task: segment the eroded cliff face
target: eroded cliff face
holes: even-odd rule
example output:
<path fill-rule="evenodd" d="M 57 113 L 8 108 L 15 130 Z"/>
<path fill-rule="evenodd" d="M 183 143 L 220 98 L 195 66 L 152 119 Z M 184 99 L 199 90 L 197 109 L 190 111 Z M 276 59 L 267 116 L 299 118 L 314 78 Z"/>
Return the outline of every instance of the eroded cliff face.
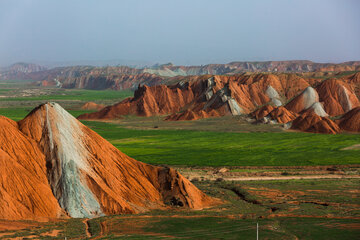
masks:
<path fill-rule="evenodd" d="M 221 202 L 207 196 L 176 171 L 170 168 L 157 167 L 139 162 L 125 155 L 97 134 L 82 124 L 56 103 L 47 103 L 36 108 L 24 119 L 17 123 L 3 117 L 0 118 L 0 136 L 3 140 L 0 145 L 0 160 L 2 173 L 0 180 L 1 191 L 0 200 L 0 218 L 11 219 L 23 219 L 52 218 L 64 216 L 75 217 L 93 217 L 113 214 L 136 213 L 158 208 L 166 208 L 168 204 L 197 209 L 205 208 Z"/>

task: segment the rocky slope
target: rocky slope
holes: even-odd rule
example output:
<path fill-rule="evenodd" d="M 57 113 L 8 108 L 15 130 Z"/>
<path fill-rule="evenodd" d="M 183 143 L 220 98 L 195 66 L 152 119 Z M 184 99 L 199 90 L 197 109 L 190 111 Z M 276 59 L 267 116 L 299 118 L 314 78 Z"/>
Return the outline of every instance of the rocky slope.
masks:
<path fill-rule="evenodd" d="M 176 171 L 170 168 L 158 167 L 139 162 L 127 156 L 97 134 L 82 124 L 58 105 L 54 103 L 47 103 L 36 108 L 25 118 L 17 123 L 3 117 L 0 118 L 0 158 L 1 168 L 0 186 L 1 190 L 0 199 L 0 219 L 22 219 L 51 218 L 64 216 L 77 217 L 94 217 L 112 214 L 133 213 L 142 212 L 171 205 L 199 209 L 217 204 L 218 200 L 208 197 Z"/>
<path fill-rule="evenodd" d="M 254 74 L 245 73 L 229 76 L 209 75 L 199 76 L 188 81 L 169 86 L 161 85 L 150 87 L 146 86 L 140 87 L 135 92 L 134 96 L 112 106 L 108 106 L 98 112 L 81 115 L 79 119 L 107 119 L 120 118 L 124 115 L 150 116 L 155 115 L 167 115 L 166 120 L 194 120 L 202 118 L 230 115 L 238 115 L 251 114 L 258 122 L 269 123 L 286 123 L 288 128 L 291 122 L 307 113 L 308 119 L 313 118 L 310 123 L 314 124 L 322 120 L 318 125 L 328 122 L 328 126 L 333 130 L 326 131 L 319 127 L 315 127 L 315 131 L 330 133 L 340 132 L 328 120 L 332 122 L 329 117 L 341 115 L 360 105 L 356 91 L 359 86 L 359 82 L 352 80 L 357 78 L 358 73 L 342 78 L 324 80 L 303 78 L 295 74 L 266 74 L 262 73 Z M 296 124 L 291 128 L 306 131 L 311 127 L 302 127 Z M 322 119 L 314 121 L 314 114 Z"/>

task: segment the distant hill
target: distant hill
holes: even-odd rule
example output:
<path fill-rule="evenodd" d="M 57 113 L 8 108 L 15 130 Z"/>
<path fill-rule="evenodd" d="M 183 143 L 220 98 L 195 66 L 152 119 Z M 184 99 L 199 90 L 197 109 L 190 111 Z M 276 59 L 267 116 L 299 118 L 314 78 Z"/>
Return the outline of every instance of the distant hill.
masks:
<path fill-rule="evenodd" d="M 200 66 L 176 66 L 170 63 L 146 68 L 133 68 L 125 66 L 108 66 L 104 67 L 84 66 L 79 66 L 59 67 L 47 69 L 38 65 L 21 63 L 15 64 L 8 68 L 4 69 L 0 72 L 0 80 L 15 79 L 34 80 L 37 85 L 46 86 L 56 86 L 66 88 L 107 89 L 136 89 L 139 84 L 151 86 L 163 83 L 167 84 L 175 82 L 183 77 L 204 75 L 208 74 L 217 75 L 233 75 L 246 72 L 271 72 L 275 73 L 279 72 L 290 73 L 317 73 L 321 75 L 324 72 L 360 71 L 360 61 L 345 62 L 337 64 L 331 63 L 316 63 L 309 61 L 299 61 L 277 61 L 255 62 L 233 62 L 226 64 L 211 64 Z"/>
<path fill-rule="evenodd" d="M 47 69 L 46 67 L 31 63 L 26 63 L 20 62 L 12 65 L 8 67 L 1 68 L 0 71 L 0 80 L 14 80 L 12 79 L 21 80 L 25 80 L 29 79 L 28 75 L 35 72 L 46 71 Z"/>

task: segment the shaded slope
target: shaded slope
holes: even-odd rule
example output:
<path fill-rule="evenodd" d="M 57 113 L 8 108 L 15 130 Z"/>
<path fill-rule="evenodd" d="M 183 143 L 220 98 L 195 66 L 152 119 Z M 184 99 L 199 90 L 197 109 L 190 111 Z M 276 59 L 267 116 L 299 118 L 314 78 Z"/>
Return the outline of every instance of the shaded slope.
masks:
<path fill-rule="evenodd" d="M 360 132 L 360 107 L 356 107 L 358 108 L 355 108 L 343 115 L 341 119 L 339 119 L 338 123 L 340 128 L 347 131 L 356 132 Z"/>

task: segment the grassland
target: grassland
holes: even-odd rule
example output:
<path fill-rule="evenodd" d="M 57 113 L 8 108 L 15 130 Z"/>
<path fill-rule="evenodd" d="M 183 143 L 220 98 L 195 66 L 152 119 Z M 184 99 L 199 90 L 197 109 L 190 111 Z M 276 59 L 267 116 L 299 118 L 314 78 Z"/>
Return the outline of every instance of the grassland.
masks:
<path fill-rule="evenodd" d="M 120 100 L 133 95 L 133 92 L 129 90 L 118 91 L 112 90 L 95 90 L 73 89 L 69 90 L 65 89 L 54 89 L 52 93 L 48 94 L 45 92 L 41 94 L 33 96 L 32 95 L 28 96 L 14 96 L 3 99 L 0 98 L 0 101 L 45 101 L 43 100 L 50 101 L 64 100 L 81 101 L 93 101 L 100 102 L 106 100 L 110 100 L 115 101 Z M 5 91 L 8 95 L 13 94 L 13 91 L 17 91 L 17 89 L 5 89 Z"/>
<path fill-rule="evenodd" d="M 17 121 L 22 119 L 34 108 L 43 103 L 51 101 L 55 101 L 58 103 L 76 117 L 81 114 L 91 112 L 93 112 L 88 110 L 82 110 L 81 106 L 85 103 L 90 101 L 106 105 L 113 104 L 133 95 L 133 92 L 129 90 L 120 91 L 110 90 L 97 90 L 75 89 L 44 88 L 40 87 L 36 87 L 22 83 L 13 82 L 11 83 L 0 83 L 0 115 L 6 116 Z"/>
<path fill-rule="evenodd" d="M 135 159 L 152 164 L 179 165 L 196 166 L 292 166 L 315 165 L 352 164 L 360 164 L 359 149 L 349 150 L 342 150 L 343 148 L 360 143 L 360 135 L 354 134 L 345 134 L 331 135 L 289 132 L 270 133 L 266 132 L 259 133 L 253 132 L 238 133 L 226 132 L 179 130 L 161 130 L 157 129 L 151 130 L 136 130 L 119 127 L 115 124 L 99 122 L 89 122 L 83 122 L 90 127 L 122 151 Z"/>

